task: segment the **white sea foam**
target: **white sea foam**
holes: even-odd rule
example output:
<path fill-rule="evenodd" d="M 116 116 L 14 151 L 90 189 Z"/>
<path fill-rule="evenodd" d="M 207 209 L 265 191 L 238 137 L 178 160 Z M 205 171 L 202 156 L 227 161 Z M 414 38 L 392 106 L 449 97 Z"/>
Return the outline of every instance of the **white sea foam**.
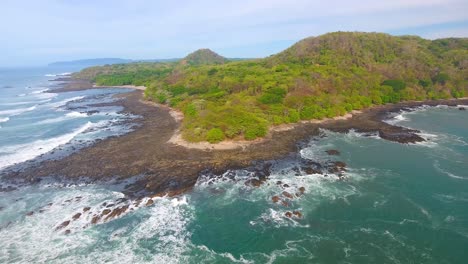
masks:
<path fill-rule="evenodd" d="M 446 170 L 441 168 L 440 165 L 439 161 L 436 160 L 433 165 L 435 169 L 441 173 L 446 175 L 452 178 L 462 180 L 468 180 L 468 177 L 464 177 L 462 176 L 456 175 Z"/>
<path fill-rule="evenodd" d="M 19 115 L 26 112 L 33 111 L 35 108 L 36 110 L 37 105 L 35 105 L 27 108 L 23 108 L 7 110 L 0 111 L 0 116 L 14 116 Z"/>
<path fill-rule="evenodd" d="M 71 117 L 85 117 L 89 116 L 85 113 L 75 112 L 69 112 L 71 113 L 67 113 L 66 116 Z"/>
<path fill-rule="evenodd" d="M 89 225 L 93 213 L 83 213 L 82 209 L 89 205 L 92 209 L 102 207 L 102 203 L 124 197 L 122 193 L 94 186 L 74 187 L 61 188 L 44 186 L 37 189 L 25 190 L 20 194 L 21 200 L 17 200 L 12 197 L 9 207 L 4 210 L 17 212 L 18 218 L 13 220 L 11 224 L 0 229 L 0 248 L 0 263 L 7 263 L 15 262 L 22 263 L 45 263 L 49 262 L 58 263 L 183 263 L 188 261 L 188 257 L 185 253 L 189 248 L 191 234 L 187 230 L 187 226 L 193 218 L 192 208 L 188 204 L 173 206 L 172 199 L 162 198 L 155 199 L 153 205 L 129 212 L 123 217 L 131 218 L 129 225 L 125 226 L 112 224 Z M 64 229 L 56 230 L 57 226 L 66 220 L 71 220 L 66 229 L 71 230 L 69 235 L 64 234 Z M 81 218 L 73 221 L 71 217 L 78 212 L 82 212 Z M 97 246 L 110 241 L 114 246 Z M 27 211 L 35 211 L 34 215 L 25 217 Z M 142 243 L 147 240 L 150 244 Z M 76 199 L 77 195 L 83 198 Z M 38 211 L 43 208 L 43 212 Z"/>
<path fill-rule="evenodd" d="M 68 98 L 61 101 L 55 102 L 50 103 L 45 106 L 56 108 L 58 108 L 65 105 L 70 102 L 80 100 L 84 98 L 84 96 L 75 96 L 77 97 Z"/>
<path fill-rule="evenodd" d="M 53 98 L 59 95 L 55 93 L 40 93 L 38 94 L 34 94 L 34 97 L 38 99 L 44 99 L 48 101 L 49 101 Z"/>
<path fill-rule="evenodd" d="M 65 73 L 50 74 L 45 74 L 46 77 L 53 77 L 64 76 L 71 75 L 71 72 L 63 72 Z"/>
<path fill-rule="evenodd" d="M 91 127 L 93 123 L 89 122 L 74 131 L 70 133 L 66 134 L 53 138 L 35 141 L 27 144 L 23 144 L 7 146 L 3 147 L 0 151 L 0 169 L 4 168 L 11 165 L 29 160 L 34 158 L 42 154 L 49 152 L 57 147 L 65 144 L 72 140 L 77 135 L 82 133 Z"/>
<path fill-rule="evenodd" d="M 55 118 L 52 118 L 40 121 L 41 122 L 37 122 L 37 124 L 49 124 L 58 123 L 67 120 L 78 118 L 83 118 L 87 117 L 87 114 L 85 113 L 75 112 L 72 112 L 68 113 L 63 116 Z M 93 124 L 93 128 L 95 125 L 96 124 Z"/>
<path fill-rule="evenodd" d="M 0 118 L 0 123 L 3 123 L 8 121 L 11 119 L 8 117 L 3 117 L 5 118 Z"/>
<path fill-rule="evenodd" d="M 43 93 L 49 90 L 48 87 L 47 89 L 43 89 L 34 91 L 29 94 L 38 94 Z"/>

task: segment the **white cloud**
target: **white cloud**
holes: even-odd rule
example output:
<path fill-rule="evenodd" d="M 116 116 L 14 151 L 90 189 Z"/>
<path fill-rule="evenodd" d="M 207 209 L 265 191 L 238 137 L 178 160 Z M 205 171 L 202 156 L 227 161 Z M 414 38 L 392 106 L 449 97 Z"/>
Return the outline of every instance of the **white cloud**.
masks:
<path fill-rule="evenodd" d="M 222 49 L 227 47 L 234 53 L 229 56 L 243 56 L 232 47 L 260 46 L 266 43 L 287 40 L 297 40 L 301 38 L 337 30 L 394 32 L 406 28 L 416 28 L 439 24 L 468 21 L 468 2 L 464 0 L 397 0 L 373 1 L 369 0 L 353 1 L 330 0 L 326 1 L 310 0 L 240 0 L 236 1 L 194 0 L 167 1 L 133 0 L 94 1 L 86 0 L 52 0 L 36 1 L 4 0 L 0 5 L 3 11 L 0 17 L 0 49 L 7 52 L 10 60 L 41 61 L 96 56 L 155 57 L 170 57 L 183 56 L 185 52 L 201 47 L 206 47 Z M 434 32 L 420 32 L 426 36 L 450 34 L 451 30 L 444 30 L 445 34 Z M 467 36 L 463 30 L 457 30 L 452 33 L 461 36 Z M 0 65 L 9 62 L 3 56 L 0 60 Z"/>

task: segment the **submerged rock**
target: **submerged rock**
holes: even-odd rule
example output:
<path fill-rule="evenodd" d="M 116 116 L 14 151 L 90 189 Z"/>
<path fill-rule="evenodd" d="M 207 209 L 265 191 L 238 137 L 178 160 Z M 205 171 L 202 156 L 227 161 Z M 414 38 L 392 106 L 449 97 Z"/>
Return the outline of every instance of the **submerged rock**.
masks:
<path fill-rule="evenodd" d="M 31 216 L 35 213 L 32 211 L 28 212 L 27 211 L 26 216 Z"/>
<path fill-rule="evenodd" d="M 340 155 L 340 152 L 338 150 L 332 149 L 330 150 L 326 150 L 325 152 L 329 155 L 333 155 L 337 156 L 335 155 Z"/>

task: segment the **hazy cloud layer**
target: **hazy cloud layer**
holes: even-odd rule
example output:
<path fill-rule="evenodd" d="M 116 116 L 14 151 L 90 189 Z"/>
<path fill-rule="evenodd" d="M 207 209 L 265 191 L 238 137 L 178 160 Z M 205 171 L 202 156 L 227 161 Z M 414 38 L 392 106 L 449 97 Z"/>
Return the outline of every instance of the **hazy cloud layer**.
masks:
<path fill-rule="evenodd" d="M 101 1 L 79 0 L 47 0 L 39 1 L 3 0 L 0 4 L 2 12 L 0 19 L 0 48 L 3 54 L 0 58 L 0 65 L 13 65 L 44 64 L 50 61 L 98 57 L 119 57 L 139 59 L 180 57 L 193 50 L 204 47 L 211 48 L 226 56 L 233 57 L 262 57 L 278 52 L 301 38 L 317 35 L 332 31 L 380 31 L 395 34 L 415 34 L 430 38 L 436 38 L 452 36 L 468 37 L 468 0 L 397 0 L 372 1 L 368 0 L 354 1 L 257 0 L 219 1 L 211 0 L 197 1 L 117 0 Z"/>

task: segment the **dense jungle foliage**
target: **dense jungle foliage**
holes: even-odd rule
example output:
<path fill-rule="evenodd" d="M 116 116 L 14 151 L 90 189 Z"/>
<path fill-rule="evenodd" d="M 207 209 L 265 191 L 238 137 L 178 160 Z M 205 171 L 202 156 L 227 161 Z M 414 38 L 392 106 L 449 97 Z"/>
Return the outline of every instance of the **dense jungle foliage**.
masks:
<path fill-rule="evenodd" d="M 264 59 L 230 62 L 211 51 L 196 52 L 177 63 L 137 63 L 88 68 L 77 74 L 77 77 L 90 79 L 100 85 L 143 85 L 147 87 L 145 94 L 147 99 L 172 106 L 184 112 L 185 116 L 182 127 L 183 137 L 191 142 L 208 141 L 213 143 L 228 139 L 245 139 L 250 140 L 267 135 L 268 126 L 343 115 L 349 111 L 362 109 L 370 106 L 403 101 L 454 98 L 468 96 L 468 39 L 441 39 L 432 41 L 413 36 L 402 36 L 398 37 L 380 33 L 337 32 L 304 39 L 282 52 Z"/>

